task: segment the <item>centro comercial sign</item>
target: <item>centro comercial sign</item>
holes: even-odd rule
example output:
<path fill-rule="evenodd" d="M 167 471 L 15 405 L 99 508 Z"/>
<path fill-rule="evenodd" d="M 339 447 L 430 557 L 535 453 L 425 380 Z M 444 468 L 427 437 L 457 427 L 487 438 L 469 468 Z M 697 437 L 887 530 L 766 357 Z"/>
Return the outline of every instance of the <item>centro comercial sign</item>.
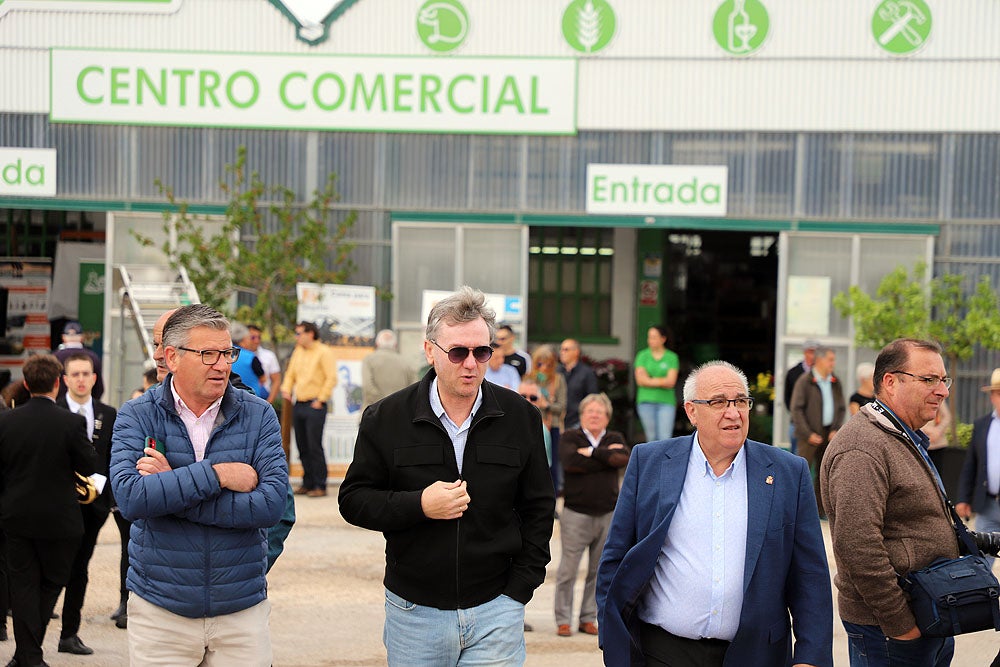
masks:
<path fill-rule="evenodd" d="M 288 129 L 517 134 L 576 134 L 576 60 L 563 58 L 466 58 L 252 54 L 55 49 L 51 51 L 50 119 L 55 122 Z"/>

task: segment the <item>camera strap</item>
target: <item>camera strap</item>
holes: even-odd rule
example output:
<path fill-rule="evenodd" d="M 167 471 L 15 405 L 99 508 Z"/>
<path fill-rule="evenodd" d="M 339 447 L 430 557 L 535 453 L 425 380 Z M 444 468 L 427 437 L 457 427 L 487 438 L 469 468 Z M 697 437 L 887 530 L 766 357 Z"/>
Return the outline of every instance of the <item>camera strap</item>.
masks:
<path fill-rule="evenodd" d="M 908 431 L 894 414 L 877 400 L 867 405 L 870 409 L 885 418 L 902 433 L 911 446 L 907 448 L 913 450 L 929 467 L 935 478 L 940 496 L 949 512 L 960 548 L 965 554 L 976 555 L 981 554 L 965 524 L 960 518 L 945 491 L 943 482 L 933 462 L 920 443 L 913 441 L 909 436 Z"/>

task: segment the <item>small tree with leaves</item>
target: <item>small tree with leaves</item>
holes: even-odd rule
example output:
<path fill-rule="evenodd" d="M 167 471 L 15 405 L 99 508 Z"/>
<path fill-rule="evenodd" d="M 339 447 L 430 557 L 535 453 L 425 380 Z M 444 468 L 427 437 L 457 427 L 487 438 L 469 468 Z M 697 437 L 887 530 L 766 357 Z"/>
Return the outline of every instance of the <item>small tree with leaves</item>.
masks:
<path fill-rule="evenodd" d="M 977 344 L 988 350 L 1000 350 L 1000 296 L 992 289 L 989 277 L 982 275 L 971 294 L 965 291 L 966 276 L 956 274 L 945 274 L 926 282 L 927 266 L 922 261 L 914 267 L 912 275 L 901 265 L 883 278 L 873 298 L 856 286 L 834 296 L 833 303 L 842 316 L 854 318 L 856 345 L 878 350 L 896 338 L 930 338 L 941 344 L 951 373 L 955 375 L 959 362 L 971 358 Z M 957 419 L 952 421 L 951 442 L 958 442 Z M 953 402 L 955 395 L 954 388 L 949 400 Z"/>
<path fill-rule="evenodd" d="M 300 282 L 345 283 L 355 268 L 349 255 L 355 246 L 344 239 L 357 218 L 355 210 L 343 215 L 332 208 L 339 199 L 335 174 L 331 174 L 322 189 L 315 192 L 307 204 L 297 204 L 295 193 L 286 186 L 267 186 L 256 171 L 246 172 L 246 148 L 240 146 L 235 163 L 226 166 L 227 179 L 220 181 L 220 189 L 229 200 L 222 220 L 217 222 L 189 214 L 189 203 L 177 200 L 172 188 L 157 180 L 157 187 L 171 205 L 163 214 L 165 234 L 169 240 L 161 247 L 173 268 L 185 267 L 203 302 L 241 321 L 260 326 L 274 342 L 287 341 L 296 321 L 297 304 L 296 284 Z M 238 291 L 256 295 L 255 303 L 232 312 L 233 297 Z M 142 244 L 153 245 L 153 240 L 140 234 L 134 234 Z M 261 202 L 266 198 L 272 200 L 268 205 Z"/>

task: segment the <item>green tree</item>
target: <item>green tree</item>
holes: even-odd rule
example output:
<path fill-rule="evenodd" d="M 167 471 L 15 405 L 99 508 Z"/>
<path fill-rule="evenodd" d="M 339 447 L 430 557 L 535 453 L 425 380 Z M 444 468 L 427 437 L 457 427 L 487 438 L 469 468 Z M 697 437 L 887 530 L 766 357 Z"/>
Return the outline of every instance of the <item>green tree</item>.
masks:
<path fill-rule="evenodd" d="M 300 282 L 345 283 L 355 268 L 350 256 L 355 245 L 345 240 L 357 217 L 355 210 L 343 215 L 332 207 L 340 198 L 336 188 L 336 175 L 331 173 L 323 188 L 304 204 L 297 203 L 295 193 L 286 186 L 270 186 L 264 183 L 256 171 L 246 172 L 246 148 L 240 146 L 235 163 L 226 166 L 226 177 L 218 185 L 228 201 L 224 216 L 218 221 L 190 214 L 188 203 L 177 199 L 172 188 L 157 179 L 156 185 L 171 207 L 163 212 L 164 229 L 169 240 L 162 248 L 173 268 L 185 267 L 203 302 L 241 321 L 258 325 L 276 342 L 289 340 L 296 320 L 297 305 L 296 284 Z M 256 295 L 255 303 L 233 312 L 230 306 L 237 291 Z M 154 245 L 152 239 L 135 233 L 136 238 L 145 245 Z"/>
<path fill-rule="evenodd" d="M 855 286 L 834 296 L 833 303 L 842 316 L 854 318 L 855 344 L 877 350 L 897 338 L 905 337 L 934 339 L 941 345 L 951 374 L 956 375 L 959 362 L 971 358 L 977 344 L 988 350 L 1000 350 L 1000 296 L 993 290 L 988 276 L 981 276 L 971 293 L 965 290 L 966 277 L 959 274 L 944 274 L 927 282 L 927 265 L 923 262 L 916 264 L 911 275 L 904 266 L 899 266 L 883 278 L 873 297 Z M 957 442 L 957 417 L 952 421 L 951 442 Z M 954 386 L 949 400 L 954 404 L 955 390 Z"/>

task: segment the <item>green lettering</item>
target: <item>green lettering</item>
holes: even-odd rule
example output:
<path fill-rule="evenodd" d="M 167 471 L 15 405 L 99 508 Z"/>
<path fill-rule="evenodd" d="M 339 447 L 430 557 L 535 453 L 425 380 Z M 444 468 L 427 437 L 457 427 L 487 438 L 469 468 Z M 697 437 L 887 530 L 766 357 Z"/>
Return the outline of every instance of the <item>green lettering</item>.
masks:
<path fill-rule="evenodd" d="M 659 203 L 670 203 L 673 199 L 673 191 L 672 184 L 662 182 L 657 184 L 654 190 L 654 198 Z"/>
<path fill-rule="evenodd" d="M 611 201 L 615 202 L 619 201 L 626 202 L 628 201 L 628 193 L 627 184 L 622 182 L 612 182 L 611 187 Z"/>
<path fill-rule="evenodd" d="M 686 204 L 691 204 L 696 202 L 697 198 L 697 177 L 690 183 L 685 183 L 680 185 L 677 193 L 679 202 Z"/>
<path fill-rule="evenodd" d="M 303 110 L 306 106 L 305 102 L 298 103 L 294 103 L 289 100 L 287 94 L 287 89 L 288 85 L 293 78 L 306 80 L 306 75 L 302 72 L 290 72 L 282 78 L 279 88 L 279 94 L 282 104 L 291 110 Z"/>
<path fill-rule="evenodd" d="M 633 177 L 632 186 L 632 197 L 631 201 L 635 202 L 639 200 L 640 183 L 637 176 Z"/>
<path fill-rule="evenodd" d="M 463 74 L 455 77 L 449 84 L 447 93 L 449 106 L 456 112 L 462 114 L 468 114 L 474 111 L 474 106 L 464 106 L 460 105 L 455 96 L 455 89 L 458 83 L 464 81 L 474 84 L 474 79 L 471 75 Z"/>
<path fill-rule="evenodd" d="M 144 91 L 146 88 L 161 106 L 165 105 L 167 96 L 166 83 L 166 70 L 160 70 L 160 85 L 159 90 L 155 87 L 155 83 L 145 69 L 139 68 L 136 72 L 136 101 L 138 105 L 143 105 Z"/>
<path fill-rule="evenodd" d="M 29 185 L 44 185 L 45 180 L 44 171 L 44 167 L 41 165 L 30 165 L 25 173 L 26 180 Z"/>
<path fill-rule="evenodd" d="M 482 94 L 481 99 L 482 103 L 482 107 L 481 109 L 482 113 L 487 113 L 489 107 L 488 103 L 489 79 L 489 75 L 484 75 L 482 81 Z"/>
<path fill-rule="evenodd" d="M 128 104 L 128 98 L 120 94 L 127 93 L 129 88 L 129 84 L 128 80 L 124 78 L 128 73 L 128 68 L 111 68 L 111 76 L 110 103 L 116 105 L 121 105 Z"/>
<path fill-rule="evenodd" d="M 81 70 L 77 78 L 77 88 L 78 96 L 85 102 L 89 104 L 99 104 L 103 102 L 103 96 L 93 97 L 88 96 L 85 91 L 84 80 L 89 74 L 102 72 L 102 68 L 98 66 L 90 66 Z"/>
<path fill-rule="evenodd" d="M 530 97 L 531 103 L 531 114 L 546 115 L 550 113 L 549 108 L 539 106 L 538 101 L 539 96 L 538 92 L 539 80 L 537 76 L 531 76 L 531 91 Z"/>
<path fill-rule="evenodd" d="M 241 109 L 245 109 L 255 104 L 259 96 L 259 84 L 253 74 L 245 70 L 239 70 L 231 75 L 227 80 L 226 91 L 227 99 L 232 106 Z M 238 101 L 233 93 L 239 79 L 246 79 L 249 83 L 251 93 L 248 99 Z"/>
<path fill-rule="evenodd" d="M 221 78 L 217 72 L 210 70 L 203 70 L 199 72 L 199 107 L 205 107 L 208 99 L 210 98 L 213 106 L 217 108 L 221 106 L 217 96 L 216 91 L 221 83 Z"/>
<path fill-rule="evenodd" d="M 344 83 L 340 76 L 334 73 L 328 72 L 319 76 L 314 83 L 312 93 L 313 98 L 317 106 L 324 111 L 332 111 L 337 109 L 343 102 L 345 97 L 346 91 Z M 320 98 L 321 86 L 327 81 L 331 81 L 338 87 L 338 93 L 334 102 L 325 102 Z"/>
<path fill-rule="evenodd" d="M 607 198 L 606 188 L 607 176 L 601 175 L 595 175 L 593 183 L 593 200 L 596 202 L 603 202 L 607 201 L 606 196 Z"/>
<path fill-rule="evenodd" d="M 3 178 L 6 183 L 10 185 L 20 184 L 21 180 L 22 165 L 22 161 L 19 157 L 16 162 L 11 163 L 5 166 L 3 170 Z"/>
<path fill-rule="evenodd" d="M 721 202 L 721 186 L 716 183 L 705 185 L 701 192 L 701 197 L 704 203 L 717 204 Z"/>
<path fill-rule="evenodd" d="M 393 111 L 407 112 L 412 111 L 412 106 L 406 105 L 400 99 L 406 96 L 410 96 L 414 93 L 412 88 L 404 88 L 403 85 L 412 82 L 412 75 L 406 74 L 401 74 L 394 77 L 394 91 Z"/>
<path fill-rule="evenodd" d="M 178 77 L 179 81 L 179 103 L 181 107 L 186 106 L 187 98 L 187 79 L 195 74 L 194 70 L 178 70 L 176 69 L 171 71 L 171 74 Z"/>
<path fill-rule="evenodd" d="M 442 83 L 440 77 L 433 75 L 422 75 L 420 82 L 420 111 L 424 112 L 428 111 L 428 100 L 436 112 L 441 112 L 441 108 L 435 96 L 440 92 Z"/>
<path fill-rule="evenodd" d="M 362 74 L 356 74 L 352 91 L 351 110 L 357 110 L 357 100 L 359 93 L 365 105 L 366 110 L 371 111 L 374 105 L 376 98 L 380 98 L 380 107 L 382 111 L 387 111 L 387 100 L 384 75 L 378 74 L 374 80 L 370 95 L 367 94 L 364 78 Z"/>
<path fill-rule="evenodd" d="M 503 106 L 513 106 L 516 111 L 520 114 L 524 114 L 524 109 L 514 75 L 505 77 L 495 106 L 492 113 L 500 113 Z"/>

